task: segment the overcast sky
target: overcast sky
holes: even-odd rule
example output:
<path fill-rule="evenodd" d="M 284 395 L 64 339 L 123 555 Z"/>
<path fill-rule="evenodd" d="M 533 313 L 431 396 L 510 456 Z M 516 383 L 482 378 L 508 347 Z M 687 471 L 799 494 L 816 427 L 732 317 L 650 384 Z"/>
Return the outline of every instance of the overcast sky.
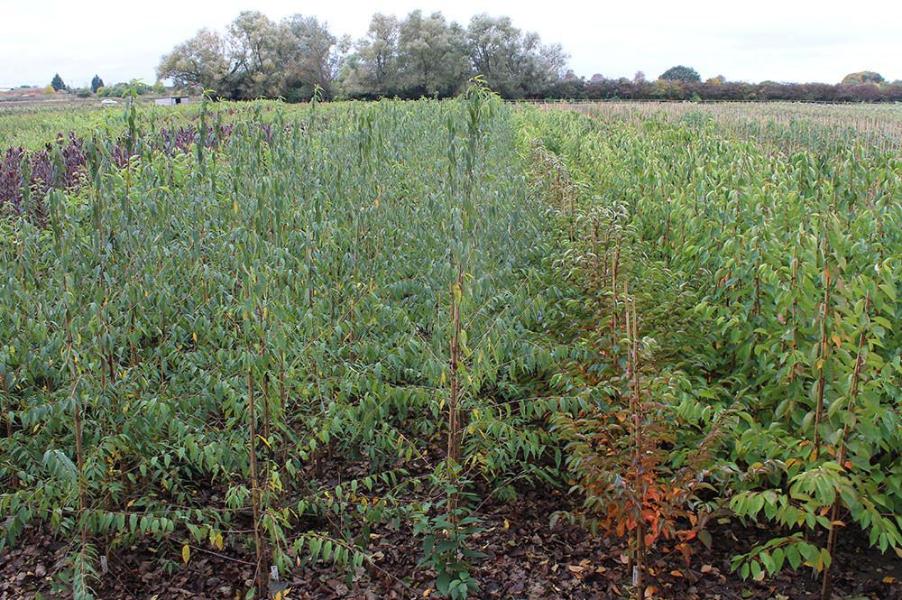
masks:
<path fill-rule="evenodd" d="M 651 79 L 675 64 L 691 65 L 705 78 L 721 74 L 732 80 L 758 81 L 765 80 L 838 82 L 844 74 L 865 69 L 878 71 L 889 80 L 902 79 L 902 0 L 755 0 L 751 1 L 545 0 L 497 0 L 493 2 L 463 0 L 447 3 L 424 0 L 334 0 L 327 2 L 275 0 L 218 0 L 210 3 L 196 0 L 0 0 L 0 86 L 47 84 L 57 71 L 69 86 L 84 86 L 96 72 L 109 84 L 137 77 L 151 84 L 161 56 L 203 27 L 221 30 L 242 10 L 252 8 L 278 19 L 297 12 L 327 21 L 333 33 L 358 37 L 365 32 L 372 13 L 377 11 L 402 16 L 419 7 L 425 12 L 440 10 L 450 19 L 465 23 L 478 12 L 510 16 L 517 27 L 538 32 L 546 43 L 560 42 L 571 57 L 570 65 L 578 75 L 631 76 L 640 69 Z"/>

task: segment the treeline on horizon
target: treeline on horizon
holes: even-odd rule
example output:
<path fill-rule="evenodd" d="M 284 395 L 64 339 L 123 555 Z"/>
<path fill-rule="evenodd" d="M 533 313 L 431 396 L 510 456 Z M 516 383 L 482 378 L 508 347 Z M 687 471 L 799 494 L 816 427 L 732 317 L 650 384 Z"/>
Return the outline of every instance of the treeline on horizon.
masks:
<path fill-rule="evenodd" d="M 680 65 L 649 81 L 641 71 L 632 78 L 609 79 L 597 74 L 586 80 L 568 69 L 568 57 L 560 44 L 544 44 L 538 34 L 517 29 L 509 17 L 476 14 L 466 26 L 446 19 L 440 11 L 426 15 L 417 9 L 401 19 L 391 15 L 374 14 L 366 34 L 358 40 L 335 36 L 321 20 L 298 14 L 276 21 L 257 11 L 244 11 L 221 33 L 204 28 L 162 58 L 157 77 L 171 80 L 177 88 L 206 90 L 223 99 L 283 98 L 288 101 L 306 101 L 318 90 L 323 98 L 350 99 L 449 97 L 461 92 L 470 78 L 479 75 L 495 91 L 507 99 L 606 99 L 845 102 L 902 102 L 902 81 L 885 82 L 879 74 L 867 71 L 850 74 L 840 83 L 731 82 L 721 75 L 703 81 L 694 69 Z"/>
<path fill-rule="evenodd" d="M 622 78 L 616 79 L 597 78 L 587 81 L 581 78 L 559 81 L 548 88 L 545 98 L 589 100 L 610 100 L 614 99 L 633 100 L 700 101 L 784 101 L 807 102 L 902 102 L 902 82 L 876 83 L 872 82 L 828 84 L 824 83 L 785 83 L 768 81 L 759 83 L 735 82 L 714 78 L 704 81 L 694 81 L 659 79 L 652 81 Z"/>

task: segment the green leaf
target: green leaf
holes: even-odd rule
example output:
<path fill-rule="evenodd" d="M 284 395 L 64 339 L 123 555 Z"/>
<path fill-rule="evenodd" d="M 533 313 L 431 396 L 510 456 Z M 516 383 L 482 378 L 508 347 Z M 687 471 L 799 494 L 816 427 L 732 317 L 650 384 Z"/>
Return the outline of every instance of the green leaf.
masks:
<path fill-rule="evenodd" d="M 450 584 L 450 575 L 446 572 L 440 572 L 436 580 L 436 588 L 442 595 L 447 595 L 449 590 Z"/>

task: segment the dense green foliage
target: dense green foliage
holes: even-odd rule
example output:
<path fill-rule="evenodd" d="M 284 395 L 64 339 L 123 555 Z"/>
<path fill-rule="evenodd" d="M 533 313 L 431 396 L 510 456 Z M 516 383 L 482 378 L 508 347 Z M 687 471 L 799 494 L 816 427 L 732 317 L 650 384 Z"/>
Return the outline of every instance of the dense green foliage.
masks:
<path fill-rule="evenodd" d="M 307 101 L 318 87 L 329 98 L 354 99 L 448 97 L 463 92 L 470 77 L 478 76 L 505 99 L 577 98 L 582 99 L 620 99 L 845 102 L 902 102 L 902 81 L 886 82 L 879 74 L 867 71 L 850 74 L 839 84 L 729 81 L 721 74 L 704 81 L 695 69 L 680 64 L 667 70 L 652 82 L 639 71 L 633 79 L 593 75 L 588 80 L 568 69 L 568 56 L 560 44 L 544 44 L 537 33 L 520 30 L 509 17 L 477 14 L 466 24 L 450 21 L 439 11 L 428 14 L 416 9 L 404 17 L 375 13 L 365 34 L 352 42 L 351 37 L 337 35 L 315 17 L 295 14 L 276 22 L 257 10 L 240 13 L 223 33 L 204 28 L 163 56 L 156 75 L 179 86 L 210 90 L 220 97 L 234 99 L 283 98 L 289 102 Z"/>
<path fill-rule="evenodd" d="M 468 78 L 478 75 L 505 97 L 533 96 L 560 79 L 567 58 L 559 45 L 543 45 L 538 35 L 515 28 L 509 17 L 474 16 L 467 27 L 447 20 L 440 11 L 427 15 L 417 9 L 402 19 L 377 13 L 372 18 L 367 34 L 351 48 L 349 39 L 338 40 L 317 18 L 295 14 L 276 23 L 258 11 L 244 11 L 232 22 L 224 35 L 205 29 L 164 56 L 157 71 L 160 79 L 172 79 L 177 86 L 198 86 L 230 99 L 245 99 L 283 97 L 291 101 L 308 100 L 318 86 L 330 97 L 337 95 L 352 98 L 406 97 L 450 97 L 466 89 Z"/>
<path fill-rule="evenodd" d="M 103 123 L 103 113 L 99 110 L 86 111 L 36 109 L 27 111 L 20 110 L 0 112 L 0 145 L 5 149 L 12 147 L 23 147 L 30 150 L 36 150 L 53 140 L 59 133 L 72 131 L 79 135 L 90 133 L 92 129 Z"/>
<path fill-rule="evenodd" d="M 93 92 L 99 97 L 116 97 L 123 98 L 138 95 L 154 94 L 161 95 L 165 94 L 166 90 L 164 86 L 158 82 L 154 85 L 150 85 L 139 80 L 134 79 L 128 82 L 121 82 L 108 86 L 103 85 Z"/>
<path fill-rule="evenodd" d="M 50 85 L 54 91 L 59 91 L 66 90 L 67 87 L 59 74 L 57 72 L 52 79 Z"/>
<path fill-rule="evenodd" d="M 873 71 L 861 71 L 848 74 L 842 79 L 842 84 L 853 85 L 869 83 L 878 84 L 884 83 L 885 80 L 881 74 Z"/>
<path fill-rule="evenodd" d="M 251 503 L 276 565 L 285 570 L 296 555 L 360 561 L 369 524 L 405 513 L 430 518 L 430 504 L 398 504 L 403 489 L 434 484 L 443 495 L 450 466 L 429 459 L 431 445 L 442 432 L 450 378 L 457 377 L 467 433 L 463 446 L 468 479 L 496 482 L 545 478 L 555 469 L 536 462 L 546 434 L 532 428 L 531 380 L 549 358 L 533 341 L 547 318 L 547 298 L 555 288 L 543 279 L 547 229 L 542 201 L 528 194 L 523 166 L 514 149 L 511 113 L 481 93 L 463 102 L 353 105 L 276 115 L 268 136 L 259 109 L 243 108 L 229 142 L 212 153 L 162 155 L 142 144 L 141 120 L 129 120 L 132 159 L 127 169 L 113 169 L 101 138 L 90 142 L 88 184 L 77 194 L 50 193 L 50 229 L 41 231 L 25 220 L 3 222 L 2 366 L 4 427 L 0 511 L 11 518 L 5 540 L 12 544 L 27 521 L 45 521 L 61 534 L 84 533 L 73 549 L 73 582 L 82 593 L 91 580 L 93 543 L 100 535 L 115 549 L 144 534 L 165 540 L 241 547 L 248 537 L 225 533 L 247 518 Z M 360 479 L 341 483 L 317 475 L 320 462 L 335 456 L 369 465 Z M 449 306 L 454 298 L 463 316 L 459 373 L 449 373 Z M 335 531 L 320 514 L 341 513 L 345 528 Z M 205 114 L 196 126 L 201 130 L 220 118 Z"/>
<path fill-rule="evenodd" d="M 600 299 L 603 324 L 623 314 L 624 294 L 618 299 L 617 278 L 630 284 L 647 350 L 642 383 L 654 409 L 640 413 L 650 452 L 659 453 L 660 485 L 679 474 L 689 452 L 721 437 L 719 418 L 730 410 L 738 415 L 722 452 L 706 458 L 703 472 L 713 486 L 699 498 L 682 499 L 681 507 L 694 504 L 699 521 L 714 508 L 703 501 L 713 491 L 739 518 L 774 523 L 775 539 L 734 561 L 742 576 L 760 576 L 803 563 L 820 571 L 828 569 L 837 528 L 857 526 L 865 531 L 871 544 L 885 551 L 902 546 L 902 474 L 899 412 L 902 339 L 899 331 L 902 270 L 902 163 L 896 154 L 859 146 L 819 146 L 788 155 L 729 138 L 707 121 L 596 123 L 564 111 L 529 120 L 543 146 L 560 157 L 572 180 L 574 221 L 584 230 L 574 245 L 578 275 Z M 603 407 L 598 419 L 568 423 L 575 470 L 582 473 L 589 512 L 599 509 L 598 481 L 623 475 L 609 468 L 600 472 L 581 441 L 599 434 L 600 424 L 617 412 Z M 596 369 L 616 385 L 617 337 L 596 343 Z M 816 547 L 807 534 L 820 529 L 831 531 L 824 546 Z M 612 400 L 626 396 L 613 388 Z"/>
<path fill-rule="evenodd" d="M 81 186 L 48 192 L 46 225 L 14 216 L 0 220 L 0 506 L 5 546 L 19 544 L 29 523 L 70 541 L 70 561 L 54 573 L 60 584 L 87 598 L 99 575 L 100 556 L 151 538 L 166 569 L 191 560 L 191 547 L 255 557 L 257 592 L 269 585 L 270 565 L 283 574 L 320 560 L 343 568 L 369 562 L 369 534 L 376 527 L 398 528 L 422 540 L 422 566 L 435 570 L 437 592 L 456 598 L 478 594 L 471 543 L 484 503 L 508 501 L 525 488 L 571 489 L 583 508 L 559 515 L 632 540 L 639 588 L 645 553 L 667 545 L 689 557 L 695 540 L 711 544 L 706 526 L 714 517 L 773 524 L 773 540 L 734 560 L 740 576 L 760 578 L 786 567 L 828 569 L 840 522 L 886 552 L 901 547 L 902 475 L 899 420 L 902 169 L 898 154 L 848 141 L 803 138 L 788 152 L 768 139 L 745 140 L 708 118 L 595 119 L 573 112 L 514 108 L 476 84 L 458 100 L 286 105 L 277 103 L 207 104 L 170 113 L 204 139 L 228 124 L 232 133 L 213 144 L 190 144 L 190 152 L 164 152 L 156 142 L 163 112 L 126 105 L 124 114 L 85 113 L 82 134 L 88 164 Z"/>
<path fill-rule="evenodd" d="M 694 82 L 699 82 L 701 79 L 699 74 L 695 69 L 681 65 L 678 65 L 670 68 L 659 76 L 659 80 Z"/>

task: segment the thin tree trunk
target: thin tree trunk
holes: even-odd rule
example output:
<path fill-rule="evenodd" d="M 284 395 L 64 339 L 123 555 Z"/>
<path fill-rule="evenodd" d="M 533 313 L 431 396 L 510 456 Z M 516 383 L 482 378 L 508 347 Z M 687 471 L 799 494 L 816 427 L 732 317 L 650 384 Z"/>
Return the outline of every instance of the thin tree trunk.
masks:
<path fill-rule="evenodd" d="M 78 483 L 79 511 L 82 553 L 88 540 L 85 516 L 87 504 L 84 474 L 83 429 L 81 404 L 78 394 L 78 375 L 75 361 L 71 317 L 67 306 L 65 317 L 67 350 L 70 357 L 69 364 L 73 388 L 73 423 Z M 64 275 L 64 293 L 68 295 L 67 287 Z"/>
<path fill-rule="evenodd" d="M 611 328 L 612 334 L 615 334 L 618 326 L 617 311 L 618 298 L 617 285 L 620 251 L 620 240 L 618 239 L 616 243 L 612 265 L 611 284 L 613 299 L 614 309 L 612 312 Z"/>
<path fill-rule="evenodd" d="M 819 356 L 818 361 L 818 368 L 819 374 L 817 386 L 817 396 L 814 421 L 814 448 L 815 458 L 820 454 L 820 439 L 819 428 L 823 410 L 826 378 L 825 372 L 826 362 L 829 351 L 828 329 L 827 325 L 830 314 L 830 272 L 825 263 L 824 272 L 824 299 L 822 309 Z"/>
<path fill-rule="evenodd" d="M 278 414 L 283 417 L 286 413 L 287 397 L 287 390 L 285 378 L 285 361 L 284 354 L 282 354 L 279 371 L 279 401 Z M 284 448 L 280 444 L 279 453 L 279 462 L 284 465 L 287 459 L 287 455 Z"/>
<path fill-rule="evenodd" d="M 2 392 L 2 397 L 3 401 L 2 406 L 4 414 L 12 411 L 7 381 L 5 372 L 0 372 L 0 392 Z M 6 435 L 10 439 L 13 435 L 12 426 L 12 420 L 8 415 L 5 419 Z"/>
<path fill-rule="evenodd" d="M 630 340 L 629 358 L 630 406 L 631 417 L 633 428 L 633 469 L 635 480 L 634 486 L 636 527 L 635 540 L 635 562 L 632 573 L 633 585 L 637 592 L 637 597 L 642 600 L 645 592 L 644 569 L 646 548 L 644 543 L 645 531 L 642 511 L 645 495 L 643 480 L 641 434 L 642 422 L 639 371 L 639 348 L 637 318 L 635 300 L 629 300 L 628 286 L 624 284 L 625 320 L 626 330 Z"/>
<path fill-rule="evenodd" d="M 643 575 L 645 560 L 645 530 L 642 511 L 645 497 L 642 468 L 641 439 L 642 416 L 639 375 L 639 358 L 638 319 L 634 298 L 632 304 L 632 317 L 631 321 L 632 329 L 630 336 L 632 340 L 632 359 L 633 393 L 635 432 L 635 455 L 636 471 L 639 483 L 637 534 L 636 586 L 639 600 L 644 599 L 645 586 Z"/>
<path fill-rule="evenodd" d="M 858 397 L 859 385 L 864 356 L 865 331 L 861 331 L 859 338 L 856 359 L 851 385 L 849 403 L 846 410 L 851 411 Z M 837 523 L 841 506 L 841 502 L 838 496 L 831 509 L 830 518 L 831 523 L 826 548 L 832 559 L 834 554 L 838 533 Z M 822 581 L 821 600 L 830 600 L 832 596 L 832 581 L 830 565 L 827 565 L 824 570 Z M 837 455 L 837 461 L 841 468 L 845 468 L 844 466 L 846 455 L 846 441 L 848 433 L 848 419 L 845 419 L 841 437 L 839 441 L 840 445 Z M 869 294 L 865 301 L 865 312 L 868 312 Z"/>
<path fill-rule="evenodd" d="M 256 554 L 256 565 L 255 582 L 258 598 L 264 598 L 268 596 L 269 571 L 266 548 L 261 532 L 260 518 L 261 506 L 256 451 L 256 423 L 253 376 L 249 368 L 247 373 L 249 444 L 249 459 L 253 524 Z"/>
<path fill-rule="evenodd" d="M 450 385 L 448 442 L 447 457 L 457 463 L 460 459 L 460 424 L 459 401 L 459 380 L 458 376 L 459 360 L 459 341 L 461 329 L 460 309 L 458 297 L 461 292 L 462 277 L 459 272 L 452 295 L 451 309 L 452 335 L 450 345 L 450 370 L 449 377 Z"/>
<path fill-rule="evenodd" d="M 263 436 L 267 443 L 271 443 L 270 438 L 270 430 L 271 410 L 269 398 L 269 387 L 268 378 L 264 376 L 262 390 L 263 416 Z"/>
<path fill-rule="evenodd" d="M 458 370 L 459 366 L 459 341 L 461 329 L 460 308 L 460 298 L 462 294 L 462 272 L 458 269 L 458 274 L 452 290 L 450 318 L 451 316 L 452 334 L 450 344 L 449 376 L 450 388 L 448 426 L 447 459 L 454 474 L 452 476 L 456 483 L 456 469 L 460 461 L 460 455 L 461 433 L 460 429 L 459 386 Z M 449 516 L 454 520 L 454 512 L 457 502 L 457 493 L 452 493 L 448 499 Z"/>

